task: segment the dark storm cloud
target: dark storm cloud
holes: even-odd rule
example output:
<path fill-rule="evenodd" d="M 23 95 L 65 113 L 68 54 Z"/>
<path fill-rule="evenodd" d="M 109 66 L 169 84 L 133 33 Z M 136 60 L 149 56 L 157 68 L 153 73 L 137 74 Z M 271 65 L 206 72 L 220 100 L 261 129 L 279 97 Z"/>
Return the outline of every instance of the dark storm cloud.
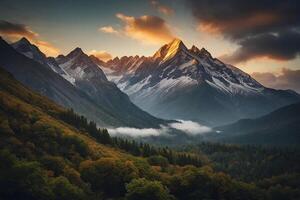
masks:
<path fill-rule="evenodd" d="M 207 32 L 221 34 L 226 38 L 231 40 L 240 45 L 240 49 L 227 58 L 233 62 L 239 62 L 248 60 L 257 57 L 266 57 L 285 60 L 288 59 L 293 59 L 300 51 L 300 1 L 294 0 L 271 0 L 251 1 L 229 0 L 225 1 L 211 0 L 186 0 L 199 24 L 199 30 Z"/>
<path fill-rule="evenodd" d="M 291 70 L 284 68 L 283 67 L 281 74 L 277 76 L 269 72 L 263 73 L 256 72 L 252 74 L 253 75 L 251 76 L 264 85 L 268 87 L 280 89 L 291 89 L 297 91 L 299 94 L 300 92 L 300 70 Z"/>
<path fill-rule="evenodd" d="M 290 60 L 295 58 L 300 51 L 300 33 L 295 31 L 291 30 L 289 31 L 283 31 L 278 34 L 267 33 L 261 34 L 251 37 L 247 37 L 239 41 L 240 47 L 231 55 L 222 57 L 223 60 L 229 63 L 237 63 L 252 59 L 252 58 L 265 57 L 278 60 Z"/>
<path fill-rule="evenodd" d="M 7 21 L 1 20 L 0 21 L 0 33 L 4 35 L 14 36 L 18 36 L 21 35 L 29 38 L 32 39 L 38 36 L 38 34 L 32 31 L 26 26 L 22 24 L 12 23 Z"/>
<path fill-rule="evenodd" d="M 16 42 L 14 41 L 21 39 L 19 38 L 25 37 L 32 43 L 38 46 L 42 52 L 49 56 L 54 56 L 58 55 L 60 50 L 55 47 L 50 43 L 39 38 L 39 34 L 33 31 L 27 26 L 23 24 L 9 22 L 4 20 L 0 20 L 0 35 L 6 39 L 11 42 Z"/>

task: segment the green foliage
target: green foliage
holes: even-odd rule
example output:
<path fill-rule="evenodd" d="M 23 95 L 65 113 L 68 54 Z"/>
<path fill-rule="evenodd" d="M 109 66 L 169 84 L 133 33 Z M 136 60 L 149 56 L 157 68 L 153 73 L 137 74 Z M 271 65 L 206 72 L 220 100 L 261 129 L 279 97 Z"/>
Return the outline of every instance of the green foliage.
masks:
<path fill-rule="evenodd" d="M 132 180 L 129 184 L 126 185 L 127 192 L 126 197 L 126 199 L 131 200 L 142 200 L 140 199 L 147 200 L 169 200 L 174 198 L 169 194 L 169 193 L 168 189 L 162 185 L 159 181 L 151 181 L 147 180 L 144 178 L 139 178 L 141 179 L 136 179 Z"/>
<path fill-rule="evenodd" d="M 167 159 L 164 157 L 159 155 L 157 156 L 151 156 L 147 158 L 147 160 L 150 165 L 154 165 L 164 167 L 162 168 L 168 167 L 169 164 L 168 159 Z"/>
<path fill-rule="evenodd" d="M 0 199 L 49 199 L 53 197 L 53 194 L 48 184 L 48 180 L 40 166 L 37 162 L 30 162 L 20 161 L 12 154 L 7 151 L 1 151 L 0 154 L 1 165 L 0 168 Z"/>
<path fill-rule="evenodd" d="M 212 169 L 208 167 L 200 168 L 192 168 L 194 167 L 185 169 L 182 175 L 178 176 L 174 176 L 170 182 L 170 186 L 169 186 L 171 193 L 179 199 L 185 200 L 202 199 L 263 199 L 263 196 L 259 196 L 261 192 L 256 187 L 250 184 L 246 184 L 234 181 L 228 176 L 222 173 L 214 173 Z"/>
<path fill-rule="evenodd" d="M 214 168 L 217 171 L 221 171 L 229 174 L 233 177 L 239 180 L 246 181 L 256 181 L 261 179 L 288 173 L 298 173 L 300 170 L 300 153 L 299 149 L 293 148 L 278 148 L 270 147 L 250 146 L 228 145 L 222 144 L 202 143 L 196 146 L 191 146 L 186 148 L 186 151 L 191 151 L 203 153 L 207 155 L 209 159 L 213 162 Z"/>
<path fill-rule="evenodd" d="M 57 199 L 64 200 L 71 200 L 69 199 L 76 200 L 81 200 L 86 199 L 84 192 L 84 191 L 76 186 L 72 185 L 65 177 L 61 177 L 61 176 L 51 180 L 50 185 L 52 189 L 54 194 L 57 196 Z"/>
<path fill-rule="evenodd" d="M 131 161 L 125 161 L 117 160 L 110 158 L 102 158 L 96 161 L 84 161 L 80 166 L 80 170 L 82 178 L 87 182 L 91 183 L 91 187 L 94 192 L 101 191 L 108 197 L 112 197 L 123 196 L 125 193 L 125 184 L 131 181 L 132 179 L 137 177 L 138 171 Z"/>

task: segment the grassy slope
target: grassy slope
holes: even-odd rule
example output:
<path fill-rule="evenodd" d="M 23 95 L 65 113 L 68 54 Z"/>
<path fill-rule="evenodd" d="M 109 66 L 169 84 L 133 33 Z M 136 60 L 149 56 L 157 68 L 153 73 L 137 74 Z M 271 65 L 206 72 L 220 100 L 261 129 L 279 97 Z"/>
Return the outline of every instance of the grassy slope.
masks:
<path fill-rule="evenodd" d="M 98 143 L 88 135 L 84 133 L 79 131 L 71 126 L 67 124 L 55 117 L 61 112 L 65 111 L 64 108 L 59 106 L 50 100 L 32 91 L 15 80 L 13 79 L 12 75 L 11 75 L 0 68 L 0 93 L 1 107 L 4 107 L 8 109 L 18 108 L 18 111 L 22 113 L 27 113 L 31 115 L 37 115 L 42 122 L 54 128 L 61 129 L 63 134 L 68 135 L 76 135 L 87 143 L 89 147 L 92 151 L 91 152 L 97 156 L 103 156 L 122 157 L 126 156 L 124 154 L 112 148 Z"/>

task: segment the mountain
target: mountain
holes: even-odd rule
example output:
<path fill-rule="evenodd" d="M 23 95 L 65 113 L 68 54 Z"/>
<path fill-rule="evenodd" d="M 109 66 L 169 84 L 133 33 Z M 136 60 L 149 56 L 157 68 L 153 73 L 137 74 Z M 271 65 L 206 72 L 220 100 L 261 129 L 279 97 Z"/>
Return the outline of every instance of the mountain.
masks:
<path fill-rule="evenodd" d="M 36 61 L 43 65 L 47 66 L 51 69 L 57 73 L 58 73 L 63 76 L 67 77 L 67 75 L 58 65 L 53 57 L 46 57 L 46 55 L 40 51 L 38 47 L 32 44 L 24 37 L 18 41 L 10 45 L 13 47 L 13 48 L 27 57 Z"/>
<path fill-rule="evenodd" d="M 270 199 L 277 199 L 278 193 L 288 197 L 287 199 L 299 199 L 299 164 L 298 159 L 299 152 L 291 152 L 287 150 L 279 150 L 219 145 L 204 143 L 190 151 L 177 151 L 167 147 L 157 148 L 151 145 L 115 138 L 111 138 L 105 129 L 97 129 L 95 123 L 88 123 L 86 118 L 69 111 L 43 96 L 18 82 L 11 74 L 0 68 L 0 169 L 0 200 L 58 200 L 131 199 L 179 200 L 194 199 L 249 199 L 253 200 Z M 209 158 L 200 151 L 208 151 Z"/>
<path fill-rule="evenodd" d="M 226 64 L 215 58 L 204 48 L 200 49 L 194 46 L 188 49 L 181 40 L 175 39 L 171 42 L 163 46 L 151 57 L 129 57 L 115 58 L 107 62 L 104 70 L 109 80 L 114 81 L 122 91 L 128 94 L 131 100 L 137 105 L 148 112 L 161 118 L 192 120 L 207 124 L 212 126 L 229 123 L 244 118 L 261 116 L 280 107 L 296 102 L 300 99 L 299 95 L 293 91 L 277 90 L 266 88 L 251 77 L 250 75 L 231 65 Z"/>
<path fill-rule="evenodd" d="M 76 111 L 95 121 L 100 125 L 122 125 L 121 121 L 116 118 L 111 114 L 109 113 L 103 108 L 96 104 L 85 94 L 76 88 L 68 81 L 55 72 L 47 66 L 33 60 L 19 53 L 2 39 L 0 39 L 0 66 L 11 73 L 14 77 L 25 85 L 29 87 L 43 95 L 48 97 L 59 104 L 64 106 L 68 108 L 72 108 Z"/>
<path fill-rule="evenodd" d="M 47 58 L 39 51 L 37 47 L 33 46 L 27 41 L 23 39 L 17 43 L 13 44 L 14 48 L 1 39 L 0 42 L 0 66 L 2 67 L 14 75 L 16 79 L 17 79 L 27 86 L 48 97 L 63 106 L 74 109 L 77 112 L 85 116 L 89 119 L 95 121 L 98 125 L 107 126 L 123 126 L 146 127 L 151 127 L 158 126 L 163 121 L 153 117 L 140 109 L 130 102 L 129 98 L 123 93 L 112 83 L 108 81 L 102 71 L 97 66 L 97 70 L 92 68 L 96 65 L 84 69 L 86 70 L 81 72 L 83 76 L 90 80 L 94 80 L 100 77 L 101 79 L 96 83 L 102 84 L 101 88 L 107 89 L 103 95 L 110 95 L 111 97 L 110 107 L 108 107 L 107 99 L 103 100 L 106 103 L 101 104 L 99 90 L 93 85 L 89 85 L 87 81 L 81 80 L 73 74 L 68 74 L 66 70 L 58 65 L 55 59 Z M 67 76 L 64 76 L 51 68 L 48 64 L 44 64 L 49 60 L 57 65 Z M 123 105 L 124 107 L 122 111 L 127 108 L 128 113 L 122 115 L 117 113 L 116 114 L 116 109 Z M 41 58 L 36 61 L 33 60 L 24 55 L 35 55 L 31 58 Z M 78 51 L 76 50 L 66 57 L 68 60 L 70 56 L 74 56 Z M 16 51 L 15 48 L 25 54 L 23 55 Z M 116 107 L 115 109 L 111 109 L 112 105 Z M 112 93 L 107 92 L 110 88 Z M 95 93 L 90 90 L 94 89 Z M 98 96 L 90 96 L 94 94 Z M 80 58 L 78 62 L 82 61 Z M 93 69 L 95 71 L 88 71 Z M 89 73 L 92 72 L 93 76 Z M 66 77 L 71 77 L 71 79 Z"/>
<path fill-rule="evenodd" d="M 75 80 L 74 85 L 79 89 L 85 93 L 97 104 L 101 105 L 107 109 L 112 113 L 118 118 L 123 120 L 125 124 L 136 127 L 159 127 L 160 124 L 165 123 L 165 121 L 154 117 L 143 111 L 131 102 L 128 96 L 124 93 L 112 82 L 108 81 L 105 75 L 99 66 L 93 62 L 94 61 L 79 48 L 77 48 L 65 56 L 61 55 L 56 58 L 56 60 L 59 65 L 65 72 Z"/>
<path fill-rule="evenodd" d="M 248 144 L 258 144 L 281 145 L 289 145 L 293 144 L 296 145 L 300 144 L 300 103 L 296 103 L 278 109 L 262 117 L 254 119 L 244 119 L 232 124 L 215 128 L 218 133 L 208 136 L 208 138 L 215 137 L 214 140 L 226 142 Z"/>

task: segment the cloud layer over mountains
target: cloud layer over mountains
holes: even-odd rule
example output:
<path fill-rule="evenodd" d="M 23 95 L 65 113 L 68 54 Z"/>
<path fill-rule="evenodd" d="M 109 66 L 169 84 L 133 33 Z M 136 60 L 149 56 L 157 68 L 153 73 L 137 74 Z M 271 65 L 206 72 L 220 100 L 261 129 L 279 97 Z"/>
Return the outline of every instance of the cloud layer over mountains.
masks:
<path fill-rule="evenodd" d="M 184 132 L 189 135 L 198 135 L 212 131 L 211 127 L 204 126 L 196 122 L 190 121 L 181 120 L 177 120 L 177 122 L 171 123 L 167 126 L 160 126 L 162 127 L 157 129 L 151 128 L 146 128 L 142 129 L 127 127 L 121 127 L 112 129 L 108 129 L 108 130 L 111 135 L 118 136 L 140 137 L 159 136 L 163 135 L 167 136 L 171 136 L 169 134 L 171 130 L 170 131 L 171 128 L 179 130 Z"/>

